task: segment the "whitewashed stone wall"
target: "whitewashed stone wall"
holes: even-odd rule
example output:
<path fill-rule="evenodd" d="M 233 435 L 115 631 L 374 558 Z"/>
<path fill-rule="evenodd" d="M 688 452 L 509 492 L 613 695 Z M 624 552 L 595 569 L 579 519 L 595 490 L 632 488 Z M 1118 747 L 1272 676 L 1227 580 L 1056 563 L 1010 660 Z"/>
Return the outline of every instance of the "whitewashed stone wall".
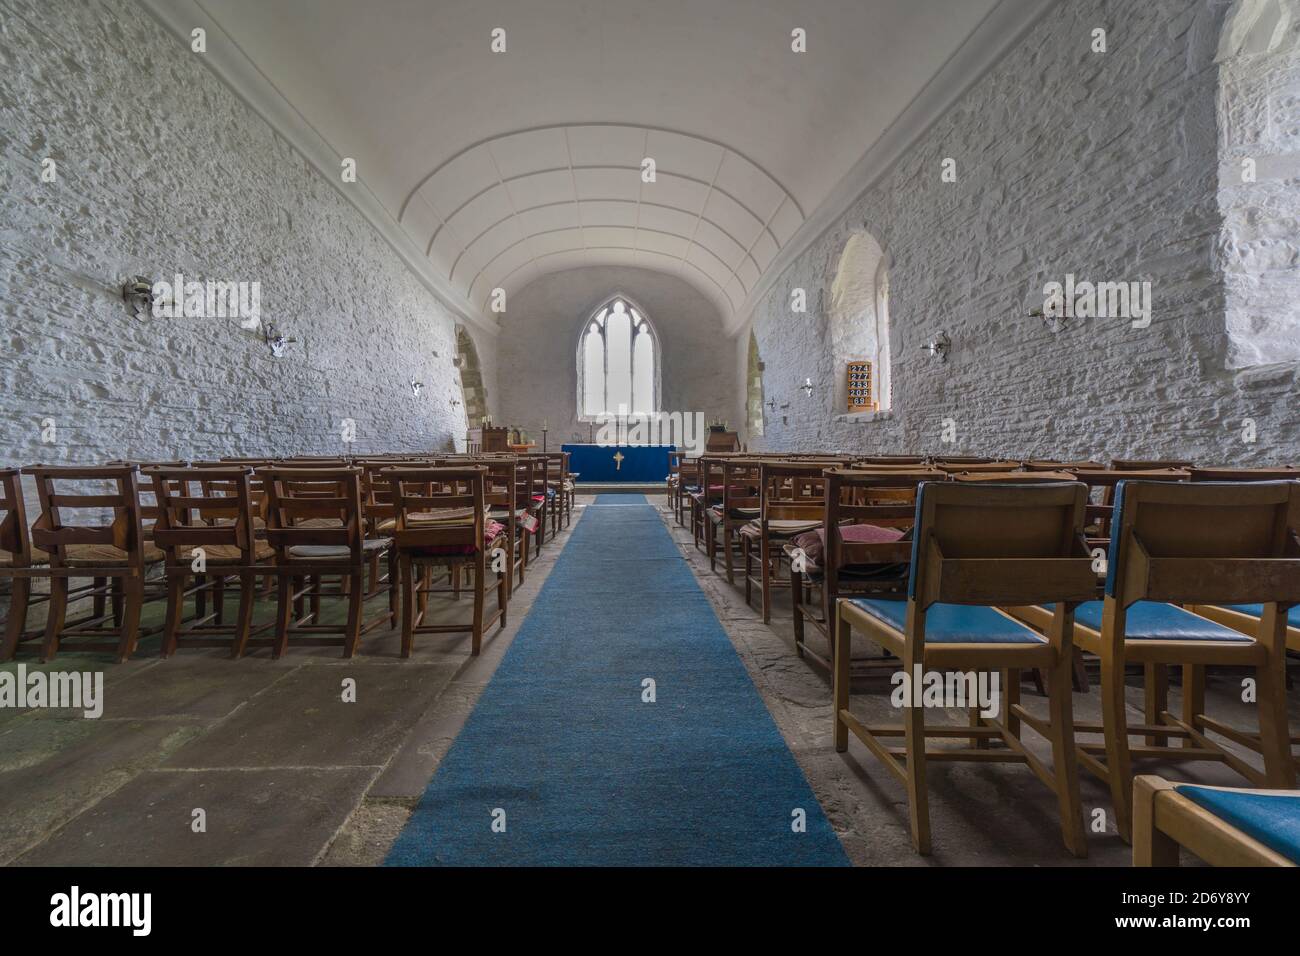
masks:
<path fill-rule="evenodd" d="M 609 296 L 621 293 L 636 303 L 653 326 L 661 349 L 661 409 L 666 412 L 701 413 L 709 420 L 725 419 L 736 429 L 744 425 L 744 373 L 732 368 L 732 342 L 726 338 L 717 308 L 692 285 L 673 275 L 632 267 L 590 266 L 542 276 L 511 295 L 498 337 L 499 423 L 525 428 L 540 444 L 542 423 L 549 424 L 548 447 L 555 451 L 561 443 L 589 438 L 589 425 L 578 420 L 576 352 L 580 333 L 591 312 Z"/>
<path fill-rule="evenodd" d="M 1296 364 L 1230 370 L 1223 273 L 1217 253 L 1220 231 L 1216 52 L 1228 3 L 1223 0 L 1071 0 L 1058 5 L 821 238 L 785 271 L 751 320 L 765 366 L 765 396 L 789 407 L 769 412 L 760 444 L 771 449 L 1124 457 L 1186 455 L 1207 461 L 1263 463 L 1300 460 L 1299 382 Z M 890 273 L 894 406 L 888 418 L 866 421 L 838 421 L 832 383 L 844 370 L 832 362 L 826 315 L 836 264 L 850 235 L 865 228 L 893 258 Z M 1117 319 L 1075 319 L 1055 333 L 1027 312 L 1043 305 L 1043 285 L 1070 274 L 1093 281 L 1150 280 L 1154 318 L 1146 330 Z M 947 364 L 929 358 L 920 348 L 942 329 L 954 342 Z M 795 286 L 808 289 L 809 315 L 790 314 L 790 292 Z M 735 369 L 744 369 L 749 334 L 744 330 L 733 340 Z M 1092 30 L 1107 30 L 1108 53 L 1091 52 Z M 956 160 L 957 182 L 941 182 L 941 162 Z M 798 387 L 807 376 L 820 385 L 809 399 Z M 1247 418 L 1255 423 L 1256 442 L 1243 441 Z M 945 420 L 955 428 L 956 442 L 942 442 Z"/>
<path fill-rule="evenodd" d="M 455 367 L 454 319 L 349 203 L 182 45 L 134 3 L 90 0 L 0 0 L 0 460 L 9 463 L 342 452 L 341 421 L 356 420 L 355 451 L 448 450 L 467 425 Z M 279 359 L 233 319 L 136 319 L 120 300 L 119 285 L 130 274 L 166 280 L 179 271 L 188 278 L 261 282 L 261 315 L 298 341 Z M 41 182 L 42 159 L 57 163 L 57 182 Z M 53 443 L 41 442 L 44 418 L 57 426 Z M 426 385 L 417 398 L 408 384 L 412 378 Z M 484 359 L 494 346 L 490 337 L 478 347 Z"/>
<path fill-rule="evenodd" d="M 1219 199 L 1223 217 L 1220 252 L 1226 291 L 1229 366 L 1236 368 L 1300 360 L 1300 0 L 1236 0 L 1225 24 L 1219 48 L 1221 82 L 1219 96 L 1221 170 Z"/>

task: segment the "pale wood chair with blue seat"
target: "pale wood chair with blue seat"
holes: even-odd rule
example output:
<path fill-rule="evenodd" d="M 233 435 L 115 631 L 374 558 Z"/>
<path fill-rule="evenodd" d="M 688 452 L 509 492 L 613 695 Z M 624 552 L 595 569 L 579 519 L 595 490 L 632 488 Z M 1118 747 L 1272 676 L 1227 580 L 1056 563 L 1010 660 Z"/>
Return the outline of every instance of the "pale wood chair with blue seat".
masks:
<path fill-rule="evenodd" d="M 907 598 L 841 598 L 838 603 L 834 663 L 834 742 L 836 751 L 845 752 L 850 731 L 906 786 L 913 844 L 919 853 L 930 853 L 931 844 L 926 774 L 928 760 L 1023 762 L 1056 794 L 1065 846 L 1074 856 L 1087 856 L 1074 747 L 1070 675 L 1073 608 L 1095 594 L 1095 573 L 1082 536 L 1087 489 L 1079 483 L 972 484 L 924 482 L 918 489 Z M 1001 717 L 980 717 L 969 726 L 926 726 L 923 708 L 904 695 L 902 726 L 867 726 L 850 711 L 851 638 L 856 630 L 898 656 L 908 676 L 933 671 L 1001 672 L 1005 691 L 1001 701 Z M 1019 673 L 1024 668 L 1040 668 L 1049 673 L 1049 720 L 1043 721 L 1023 710 L 1018 701 Z M 994 605 L 1022 600 L 1057 604 L 1046 638 L 999 611 Z M 1049 767 L 1021 741 L 1022 723 L 1051 741 L 1052 763 Z M 927 738 L 970 738 L 969 747 L 929 749 Z M 904 738 L 903 748 L 887 746 L 885 738 Z"/>
<path fill-rule="evenodd" d="M 1215 760 L 1234 769 L 1255 786 L 1285 789 L 1295 786 L 1285 694 L 1286 608 L 1300 600 L 1300 482 L 1196 484 L 1129 480 L 1116 486 L 1104 599 L 1083 604 L 1075 610 L 1075 643 L 1101 657 L 1102 723 L 1075 723 L 1078 734 L 1103 735 L 1103 743 L 1081 743 L 1078 748 L 1081 764 L 1110 786 L 1118 832 L 1127 842 L 1131 837 L 1132 759 Z M 1229 726 L 1206 714 L 1205 671 L 1209 665 L 1247 666 L 1255 670 L 1259 732 L 1255 735 Z M 1129 663 L 1183 667 L 1182 717 L 1171 714 L 1164 703 L 1140 725 L 1128 724 L 1124 675 Z M 1265 612 L 1253 634 L 1244 634 L 1181 607 L 1218 603 L 1262 603 Z M 1263 772 L 1209 736 L 1207 730 L 1254 750 L 1263 757 Z M 1041 629 L 1052 613 L 1045 608 L 1008 607 L 1009 612 Z M 1130 746 L 1129 736 L 1146 736 L 1144 746 Z M 1180 747 L 1166 745 L 1177 737 Z"/>
<path fill-rule="evenodd" d="M 1300 867 L 1300 795 L 1297 791 L 1226 788 L 1171 782 L 1156 775 L 1139 775 L 1134 782 L 1133 864 L 1141 867 L 1178 867 L 1181 846 L 1212 866 L 1224 867 Z"/>

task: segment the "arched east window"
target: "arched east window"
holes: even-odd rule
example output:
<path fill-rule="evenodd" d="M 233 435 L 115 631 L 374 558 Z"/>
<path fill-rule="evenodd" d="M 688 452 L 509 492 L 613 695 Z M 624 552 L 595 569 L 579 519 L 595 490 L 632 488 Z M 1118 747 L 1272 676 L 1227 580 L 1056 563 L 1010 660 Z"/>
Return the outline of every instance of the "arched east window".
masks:
<path fill-rule="evenodd" d="M 616 296 L 597 309 L 584 325 L 577 351 L 578 375 L 578 405 L 581 418 L 593 418 L 600 415 L 645 414 L 659 412 L 659 348 L 654 332 L 645 316 L 624 298 Z"/>

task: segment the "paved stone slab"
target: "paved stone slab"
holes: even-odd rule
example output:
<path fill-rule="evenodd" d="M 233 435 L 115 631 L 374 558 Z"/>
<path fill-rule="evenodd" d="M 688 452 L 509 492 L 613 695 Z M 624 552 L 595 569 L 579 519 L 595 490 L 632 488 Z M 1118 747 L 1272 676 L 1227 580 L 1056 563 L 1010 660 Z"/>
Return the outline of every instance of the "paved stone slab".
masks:
<path fill-rule="evenodd" d="M 278 683 L 273 692 L 257 697 L 222 724 L 173 755 L 164 766 L 171 768 L 214 768 L 382 766 L 456 672 L 452 664 L 420 664 L 410 661 L 398 664 L 355 662 L 301 666 Z M 342 684 L 347 677 L 356 680 L 356 703 L 342 702 Z"/>
<path fill-rule="evenodd" d="M 139 673 L 129 680 L 106 687 L 104 717 L 110 719 L 179 717 L 201 719 L 219 719 L 230 714 L 243 704 L 290 674 L 293 668 L 274 665 L 270 662 L 245 659 L 237 661 L 226 658 L 177 656 Z"/>
<path fill-rule="evenodd" d="M 174 724 L 161 721 L 55 720 L 30 717 L 9 722 L 0 729 L 0 863 L 8 861 L 145 768 L 151 768 L 201 731 L 201 725 L 185 722 Z"/>
<path fill-rule="evenodd" d="M 307 866 L 316 861 L 360 800 L 374 772 L 359 768 L 195 771 L 150 771 L 142 774 L 72 822 L 52 838 L 17 861 L 21 865 L 139 865 L 164 866 L 261 865 Z M 206 812 L 206 832 L 192 832 L 193 811 L 199 807 Z"/>

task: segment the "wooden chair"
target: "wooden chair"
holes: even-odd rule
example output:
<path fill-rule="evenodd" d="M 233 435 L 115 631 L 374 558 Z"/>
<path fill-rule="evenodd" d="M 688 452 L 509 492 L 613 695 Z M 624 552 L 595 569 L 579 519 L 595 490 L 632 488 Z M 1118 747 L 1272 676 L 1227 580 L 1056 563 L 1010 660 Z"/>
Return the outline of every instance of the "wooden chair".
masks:
<path fill-rule="evenodd" d="M 1194 462 L 1184 459 L 1112 459 L 1109 469 L 1117 471 L 1144 471 L 1179 470 L 1188 470 L 1194 467 Z"/>
<path fill-rule="evenodd" d="M 141 521 L 138 465 L 122 465 L 95 467 L 37 465 L 23 470 L 35 480 L 41 512 L 31 530 L 32 546 L 49 554 L 50 596 L 41 660 L 52 660 L 67 637 L 93 638 L 75 643 L 76 650 L 111 651 L 121 663 L 134 654 L 141 632 L 141 612 L 146 599 L 145 583 L 147 568 L 164 560 L 162 551 L 146 539 Z M 94 605 L 88 615 L 68 623 L 67 616 L 73 578 L 91 578 L 92 585 L 76 589 L 77 598 L 91 597 Z M 106 611 L 104 601 L 111 601 L 112 611 Z"/>
<path fill-rule="evenodd" d="M 810 659 L 830 670 L 831 654 L 823 655 L 806 642 L 805 626 L 811 624 L 832 646 L 836 604 L 841 595 L 903 593 L 912 549 L 906 537 L 914 522 L 916 490 L 922 482 L 946 480 L 944 472 L 926 468 L 869 470 L 836 468 L 826 469 L 825 504 L 820 537 L 822 553 L 819 561 L 797 538 L 785 547 L 790 566 L 794 637 L 797 656 Z M 891 657 L 865 663 L 860 670 L 870 670 L 884 663 L 892 669 L 897 662 Z M 814 590 L 819 598 L 815 607 L 811 602 Z"/>
<path fill-rule="evenodd" d="M 688 459 L 683 457 L 678 467 L 678 483 L 675 490 L 674 503 L 674 510 L 678 526 L 685 525 L 686 521 L 686 516 L 691 507 L 692 497 L 700 492 L 701 484 L 701 465 L 698 459 Z"/>
<path fill-rule="evenodd" d="M 1295 786 L 1285 695 L 1286 610 L 1300 599 L 1300 482 L 1195 484 L 1129 480 L 1117 488 L 1104 600 L 1082 604 L 1075 610 L 1074 641 L 1101 658 L 1102 724 L 1076 724 L 1078 734 L 1103 735 L 1105 742 L 1079 744 L 1080 762 L 1111 787 L 1118 833 L 1131 840 L 1132 758 L 1221 761 L 1255 785 L 1287 789 Z M 1205 712 L 1205 668 L 1210 665 L 1236 665 L 1255 669 L 1260 732 L 1251 734 L 1222 723 Z M 1147 682 L 1145 724 L 1129 726 L 1125 707 L 1125 664 L 1131 661 L 1163 669 L 1175 665 L 1183 667 L 1182 718 L 1168 712 L 1167 681 Z M 1247 636 L 1176 605 L 1261 603 L 1265 611 L 1253 636 Z M 1207 735 L 1210 731 L 1263 755 L 1263 773 Z M 1049 613 L 1042 608 L 1008 608 L 1016 616 L 1041 629 Z M 1129 736 L 1146 736 L 1145 746 L 1130 747 Z M 1170 737 L 1180 739 L 1180 748 L 1166 745 Z"/>
<path fill-rule="evenodd" d="M 716 571 L 716 557 L 719 551 L 723 553 L 725 572 L 729 583 L 734 583 L 735 560 L 743 544 L 739 536 L 740 528 L 759 515 L 760 507 L 758 491 L 760 465 L 751 459 L 736 458 L 723 461 L 721 472 L 722 487 L 716 492 L 716 503 L 710 504 L 706 512 L 706 546 L 711 569 Z"/>
<path fill-rule="evenodd" d="M 157 520 L 153 532 L 154 543 L 163 550 L 168 599 L 161 656 L 171 657 L 180 645 L 199 647 L 230 647 L 232 659 L 242 657 L 253 635 L 274 626 L 272 621 L 254 630 L 252 622 L 259 575 L 267 575 L 274 550 L 264 537 L 257 537 L 254 521 L 258 514 L 251 483 L 252 469 L 246 466 L 227 466 L 223 468 L 152 468 L 147 471 L 157 503 Z M 214 611 L 198 613 L 185 627 L 184 610 L 186 597 L 206 590 L 214 594 Z M 223 622 L 224 579 L 235 576 L 239 587 L 239 606 L 233 625 Z M 190 577 L 198 579 L 194 588 L 187 588 Z M 258 644 L 274 646 L 270 638 Z"/>
<path fill-rule="evenodd" d="M 744 553 L 745 598 L 748 605 L 755 585 L 759 588 L 763 623 L 770 623 L 772 594 L 774 589 L 790 587 L 790 578 L 781 578 L 779 573 L 783 554 L 782 545 L 797 535 L 820 527 L 825 508 L 825 479 L 823 473 L 828 464 L 814 461 L 786 462 L 764 462 L 759 465 L 759 516 L 741 527 L 739 534 Z M 754 573 L 755 551 L 758 559 L 758 575 Z"/>
<path fill-rule="evenodd" d="M 1072 460 L 1062 461 L 1046 459 L 1025 460 L 1022 464 L 1023 469 L 1030 472 L 1047 471 L 1073 471 L 1081 469 L 1096 470 L 1104 470 L 1106 466 L 1102 463 L 1090 460 Z"/>
<path fill-rule="evenodd" d="M 948 474 L 963 473 L 972 474 L 989 473 L 1002 474 L 1021 471 L 1021 462 L 1014 461 L 964 462 L 966 461 L 941 459 L 934 462 L 934 467 Z"/>
<path fill-rule="evenodd" d="M 305 468 L 274 465 L 256 473 L 264 480 L 267 499 L 267 540 L 276 551 L 272 572 L 277 576 L 277 625 L 273 656 L 279 659 L 290 646 L 341 646 L 344 658 L 354 657 L 361 636 L 386 622 L 396 627 L 397 611 L 396 576 L 389 537 L 367 538 L 361 499 L 361 468 Z M 364 604 L 374 595 L 367 595 L 364 583 L 372 552 L 389 556 L 389 610 L 368 620 L 363 619 Z M 321 598 L 340 598 L 348 603 L 345 624 L 323 623 Z M 337 587 L 329 589 L 326 582 L 337 577 Z"/>
<path fill-rule="evenodd" d="M 505 527 L 487 517 L 486 469 L 482 467 L 450 467 L 390 468 L 384 474 L 391 487 L 396 510 L 394 541 L 401 580 L 402 632 L 402 657 L 410 657 L 416 633 L 472 633 L 472 655 L 479 655 L 485 629 L 496 623 L 504 629 L 507 619 L 509 572 L 504 551 L 497 571 L 490 556 Z M 469 567 L 473 576 L 473 616 L 470 623 L 425 624 L 428 595 L 447 591 L 416 583 L 417 570 L 426 565 Z M 487 585 L 494 575 L 498 605 L 489 616 L 485 610 Z"/>
<path fill-rule="evenodd" d="M 1300 866 L 1300 794 L 1293 791 L 1236 789 L 1172 783 L 1159 776 L 1139 775 L 1134 782 L 1133 865 L 1141 867 L 1179 867 L 1179 846 L 1185 847 L 1210 865 L 1223 867 Z"/>
<path fill-rule="evenodd" d="M 547 487 L 548 501 L 551 512 L 551 537 L 557 536 L 561 528 L 568 526 L 571 513 L 567 488 L 569 482 L 567 469 L 569 454 L 562 452 L 543 454 L 547 461 Z"/>
<path fill-rule="evenodd" d="M 1300 469 L 1292 466 L 1280 466 L 1269 468 L 1236 468 L 1226 467 L 1204 468 L 1190 467 L 1190 481 L 1197 482 L 1300 480 Z"/>
<path fill-rule="evenodd" d="M 520 461 L 528 463 L 529 498 L 526 506 L 528 511 L 536 520 L 536 527 L 529 529 L 535 548 L 535 555 L 540 556 L 546 537 L 546 527 L 549 516 L 553 510 L 553 501 L 555 496 L 548 484 L 547 473 L 548 463 L 545 455 L 520 455 Z"/>
<path fill-rule="evenodd" d="M 43 629 L 28 631 L 26 625 L 30 606 L 48 602 L 49 595 L 33 594 L 32 585 L 34 578 L 47 577 L 48 554 L 32 547 L 20 472 L 17 468 L 0 468 L 0 531 L 0 580 L 8 580 L 10 588 L 9 603 L 3 642 L 0 646 L 0 661 L 11 660 L 22 642 L 39 639 L 44 633 Z"/>
<path fill-rule="evenodd" d="M 834 647 L 834 741 L 837 752 L 847 751 L 850 730 L 907 788 L 913 846 L 927 855 L 931 847 L 926 772 L 930 760 L 1018 761 L 1026 764 L 1057 795 L 1064 845 L 1077 857 L 1087 856 L 1075 756 L 1069 675 L 1073 608 L 1094 595 L 1095 577 L 1082 533 L 1087 492 L 1081 484 L 1046 483 L 1036 486 L 926 482 L 918 491 L 907 598 L 840 598 Z M 855 629 L 897 655 L 914 684 L 928 671 L 1002 672 L 1001 718 L 981 716 L 972 709 L 971 726 L 926 727 L 923 707 L 905 694 L 901 727 L 865 726 L 849 709 L 851 639 Z M 1050 719 L 1042 722 L 1019 706 L 1019 670 L 1038 667 L 1049 672 Z M 1024 601 L 1055 602 L 1056 610 L 1046 639 L 995 609 L 995 604 Z M 1021 740 L 1021 723 L 1050 740 L 1053 757 L 1050 770 Z M 929 750 L 927 738 L 971 738 L 968 748 Z M 890 737 L 905 739 L 902 749 L 886 745 Z"/>

